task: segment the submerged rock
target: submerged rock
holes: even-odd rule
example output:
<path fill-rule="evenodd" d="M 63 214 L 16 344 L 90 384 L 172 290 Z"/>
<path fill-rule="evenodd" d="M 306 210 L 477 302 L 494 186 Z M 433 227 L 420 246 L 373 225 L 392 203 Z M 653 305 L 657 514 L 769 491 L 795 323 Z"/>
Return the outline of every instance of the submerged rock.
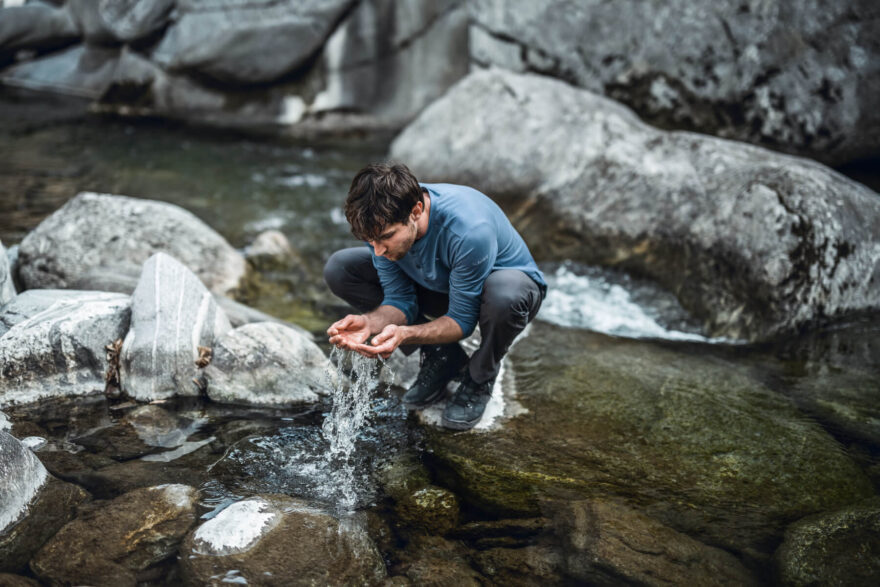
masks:
<path fill-rule="evenodd" d="M 452 434 L 428 428 L 428 450 L 442 481 L 469 503 L 494 512 L 539 513 L 542 499 L 613 498 L 705 543 L 759 556 L 778 540 L 788 522 L 867 497 L 875 492 L 869 481 L 833 438 L 784 399 L 750 376 L 749 368 L 739 368 L 723 360 L 676 351 L 655 343 L 621 340 L 587 332 L 557 329 L 538 322 L 513 351 L 518 399 L 529 412 L 507 422 L 501 430 L 479 434 Z"/>
<path fill-rule="evenodd" d="M 214 292 L 225 294 L 235 288 L 247 269 L 244 258 L 217 233 L 190 213 L 172 204 L 113 195 L 84 192 L 75 197 L 41 223 L 21 242 L 19 275 L 27 288 L 69 288 L 78 277 L 100 267 L 128 267 L 127 273 L 138 272 L 145 261 L 157 252 L 164 252 L 174 257 L 189 268 Z"/>
<path fill-rule="evenodd" d="M 398 553 L 401 561 L 394 569 L 395 573 L 405 575 L 414 585 L 434 585 L 479 586 L 484 584 L 484 578 L 468 563 L 469 553 L 465 547 L 457 542 L 446 540 L 438 536 L 421 535 L 413 537 L 402 552 Z"/>
<path fill-rule="evenodd" d="M 224 578 L 229 582 L 245 582 L 249 585 L 376 584 L 385 577 L 385 568 L 381 557 L 366 532 L 355 519 L 340 520 L 297 499 L 281 495 L 263 495 L 234 503 L 190 533 L 182 545 L 180 562 L 186 585 L 205 585 Z"/>
<path fill-rule="evenodd" d="M 196 72 L 226 83 L 247 84 L 271 82 L 305 64 L 320 47 L 352 0 L 311 1 L 307 2 L 288 0 L 251 0 L 245 3 L 211 3 L 200 0 L 178 0 L 176 4 L 177 11 L 174 21 L 152 54 L 152 59 L 164 68 L 173 71 Z"/>
<path fill-rule="evenodd" d="M 131 397 L 141 400 L 153 400 L 177 395 L 196 396 L 202 392 L 195 380 L 200 375 L 196 362 L 200 357 L 200 347 L 211 348 L 216 339 L 231 329 L 228 319 L 216 303 L 212 295 L 189 269 L 172 257 L 164 253 L 156 253 L 144 265 L 140 281 L 132 296 L 131 326 L 122 346 L 120 365 L 120 377 L 122 388 Z"/>
<path fill-rule="evenodd" d="M 450 491 L 432 484 L 427 469 L 411 454 L 403 453 L 380 469 L 379 478 L 385 493 L 394 500 L 394 511 L 400 523 L 405 526 L 425 531 L 433 535 L 444 535 L 458 525 L 459 512 L 458 498 Z"/>
<path fill-rule="evenodd" d="M 162 485 L 133 491 L 101 506 L 91 509 L 62 528 L 37 554 L 31 562 L 31 568 L 41 580 L 55 584 L 126 585 L 134 586 L 149 568 L 173 556 L 182 538 L 196 520 L 195 510 L 198 491 L 186 485 Z"/>
<path fill-rule="evenodd" d="M 16 295 L 16 290 L 14 285 L 12 272 L 9 261 L 6 254 L 6 250 L 0 240 L 0 313 L 5 305 L 11 301 Z M 2 336 L 2 331 L 0 331 L 0 336 Z"/>
<path fill-rule="evenodd" d="M 245 325 L 230 331 L 215 340 L 211 362 L 203 371 L 208 381 L 207 394 L 213 401 L 261 406 L 289 406 L 313 403 L 331 392 L 329 375 L 332 370 L 329 360 L 311 338 L 280 324 L 266 322 Z"/>
<path fill-rule="evenodd" d="M 869 0 L 852 0 L 818 8 L 809 0 L 786 0 L 769 3 L 743 3 L 736 0 L 677 0 L 655 4 L 631 0 L 609 3 L 600 0 L 531 2 L 527 0 L 474 0 L 468 3 L 471 18 L 470 51 L 474 63 L 553 76 L 627 104 L 648 122 L 667 128 L 683 128 L 765 145 L 835 164 L 880 153 L 876 128 L 880 119 L 871 96 L 878 95 L 878 60 L 876 5 Z"/>
<path fill-rule="evenodd" d="M 73 292 L 23 320 L 17 321 L 21 316 L 50 302 L 54 294 L 42 292 L 33 295 L 21 296 L 3 316 L 14 324 L 0 339 L 0 406 L 16 403 L 26 403 L 49 397 L 81 395 L 102 391 L 105 386 L 104 376 L 108 366 L 105 346 L 125 336 L 129 326 L 130 300 L 127 295 L 101 292 Z"/>
<path fill-rule="evenodd" d="M 849 312 L 880 308 L 880 196 L 821 165 L 749 146 L 695 134 L 658 131 L 640 122 L 629 109 L 599 96 L 544 77 L 491 70 L 471 74 L 423 112 L 392 144 L 392 157 L 407 162 L 422 180 L 450 181 L 475 186 L 506 205 L 537 258 L 568 258 L 596 265 L 614 266 L 650 277 L 676 294 L 683 306 L 703 322 L 708 335 L 754 340 Z"/>
<path fill-rule="evenodd" d="M 782 585 L 800 586 L 815 585 L 867 585 L 880 583 L 880 498 L 875 498 L 837 510 L 808 517 L 793 524 L 786 530 L 785 539 L 774 556 L 778 579 Z"/>

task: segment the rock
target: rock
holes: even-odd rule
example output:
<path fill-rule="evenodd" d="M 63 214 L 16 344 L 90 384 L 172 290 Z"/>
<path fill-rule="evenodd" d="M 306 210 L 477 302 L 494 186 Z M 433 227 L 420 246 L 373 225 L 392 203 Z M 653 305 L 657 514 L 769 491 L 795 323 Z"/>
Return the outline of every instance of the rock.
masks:
<path fill-rule="evenodd" d="M 656 521 L 631 509 L 609 501 L 594 500 L 567 504 L 557 512 L 557 531 L 561 537 L 565 573 L 576 580 L 592 584 L 619 584 L 664 585 L 674 584 L 721 585 L 757 585 L 757 580 L 733 555 L 720 549 L 707 546 Z"/>
<path fill-rule="evenodd" d="M 71 276 L 66 286 L 71 289 L 82 290 L 95 290 L 131 294 L 135 288 L 140 275 L 140 268 L 132 264 L 106 264 L 99 266 L 86 268 L 82 274 Z"/>
<path fill-rule="evenodd" d="M 306 2 L 290 0 L 250 0 L 244 3 L 230 3 L 218 4 L 201 0 L 178 0 L 174 21 L 151 56 L 156 63 L 171 71 L 196 72 L 230 84 L 250 84 L 271 82 L 306 64 L 320 47 L 340 17 L 351 4 L 351 0 L 312 1 Z"/>
<path fill-rule="evenodd" d="M 477 586 L 485 584 L 484 579 L 468 562 L 468 551 L 461 545 L 437 536 L 416 536 L 410 541 L 405 550 L 399 553 L 402 562 L 394 569 L 409 578 L 415 585 L 442 585 Z"/>
<path fill-rule="evenodd" d="M 75 292 L 71 297 L 60 299 L 45 309 L 13 325 L 0 340 L 0 407 L 14 403 L 27 403 L 50 397 L 81 395 L 102 391 L 105 386 L 105 373 L 108 367 L 105 346 L 123 337 L 128 330 L 130 314 L 130 299 L 126 295 L 101 292 Z M 28 304 L 45 303 L 37 296 L 20 296 L 26 298 L 20 303 L 14 303 L 12 309 L 26 308 Z"/>
<path fill-rule="evenodd" d="M 392 158 L 407 162 L 422 181 L 438 179 L 471 185 L 498 199 L 507 209 L 539 259 L 571 259 L 595 265 L 610 265 L 652 278 L 677 295 L 683 306 L 703 322 L 709 335 L 756 340 L 850 312 L 880 308 L 880 196 L 818 164 L 727 141 L 685 133 L 666 133 L 644 125 L 628 109 L 601 97 L 540 76 L 513 74 L 496 70 L 473 73 L 425 111 L 392 144 Z"/>
<path fill-rule="evenodd" d="M 39 583 L 32 579 L 23 576 L 4 573 L 0 573 L 0 586 L 5 587 L 39 587 Z"/>
<path fill-rule="evenodd" d="M 245 582 L 249 585 L 376 584 L 385 577 L 385 565 L 363 528 L 353 519 L 342 521 L 299 500 L 282 495 L 263 495 L 236 502 L 197 528 L 187 536 L 181 549 L 180 563 L 186 585 L 214 584 L 223 578 L 228 582 Z"/>
<path fill-rule="evenodd" d="M 385 0 L 365 0 L 358 5 L 327 41 L 322 58 L 326 76 L 325 87 L 315 98 L 309 109 L 312 113 L 344 111 L 370 114 L 389 125 L 398 127 L 407 122 L 468 72 L 467 37 L 467 9 L 461 0 L 442 0 L 430 2 L 402 3 Z"/>
<path fill-rule="evenodd" d="M 78 504 L 88 498 L 88 494 L 80 488 L 57 480 L 50 476 L 31 450 L 26 448 L 12 436 L 0 429 L 0 531 L 0 572 L 19 572 L 25 568 L 29 559 L 51 536 L 73 516 L 73 511 Z"/>
<path fill-rule="evenodd" d="M 521 548 L 493 548 L 477 552 L 474 557 L 476 565 L 480 572 L 496 584 L 508 586 L 549 585 L 561 585 L 566 584 L 558 571 L 562 566 L 561 555 L 553 549 L 545 546 L 528 546 Z"/>
<path fill-rule="evenodd" d="M 88 511 L 62 528 L 37 554 L 31 562 L 31 568 L 41 580 L 55 584 L 134 585 L 148 568 L 174 556 L 180 541 L 196 520 L 195 508 L 198 497 L 198 490 L 186 485 L 162 485 L 133 491 L 99 507 Z"/>
<path fill-rule="evenodd" d="M 330 375 L 332 368 L 328 359 L 311 338 L 280 324 L 265 322 L 241 326 L 216 339 L 211 362 L 204 370 L 208 383 L 208 397 L 219 402 L 271 407 L 276 406 L 291 406 L 318 402 L 319 396 L 330 394 Z"/>
<path fill-rule="evenodd" d="M 288 270 L 295 264 L 302 264 L 303 260 L 293 248 L 286 236 L 278 230 L 268 230 L 259 234 L 251 245 L 246 248 L 245 253 L 248 262 L 259 271 Z"/>
<path fill-rule="evenodd" d="M 778 580 L 784 585 L 865 585 L 876 584 L 880 578 L 880 499 L 874 498 L 833 511 L 808 517 L 793 524 L 786 531 L 784 540 L 774 556 Z"/>
<path fill-rule="evenodd" d="M 18 50 L 48 51 L 60 49 L 76 41 L 80 35 L 68 12 L 42 3 L 32 3 L 27 5 L 0 8 L 0 64 L 7 58 L 13 57 Z"/>
<path fill-rule="evenodd" d="M 101 267 L 122 271 L 129 275 L 140 272 L 141 265 L 156 252 L 166 252 L 191 269 L 213 291 L 224 294 L 234 289 L 247 269 L 244 258 L 217 233 L 190 213 L 172 204 L 113 195 L 85 192 L 79 194 L 45 220 L 21 242 L 19 275 L 27 288 L 69 288 L 78 277 Z"/>
<path fill-rule="evenodd" d="M 5 85 L 40 91 L 46 91 L 92 99 L 98 99 L 109 87 L 116 69 L 119 51 L 115 48 L 109 48 L 87 45 L 81 45 L 72 47 L 61 52 L 16 64 L 0 72 L 0 81 Z"/>
<path fill-rule="evenodd" d="M 470 53 L 474 63 L 554 76 L 591 91 L 602 93 L 627 105 L 652 124 L 668 128 L 682 128 L 755 143 L 833 163 L 879 155 L 880 141 L 874 131 L 880 119 L 871 97 L 880 92 L 880 47 L 872 41 L 879 34 L 874 3 L 869 0 L 855 0 L 818 10 L 810 0 L 788 0 L 766 4 L 681 0 L 648 6 L 636 0 L 610 4 L 595 0 L 573 4 L 566 0 L 536 3 L 526 1 L 476 0 L 468 3 L 471 18 Z"/>
<path fill-rule="evenodd" d="M 104 292 L 74 290 L 68 289 L 30 289 L 23 292 L 7 305 L 0 309 L 0 337 L 17 324 L 31 318 L 48 309 L 57 302 L 67 305 L 98 300 L 117 300 L 124 297 Z"/>
<path fill-rule="evenodd" d="M 168 22 L 175 0 L 103 0 L 99 2 L 92 0 L 69 0 L 67 7 L 83 36 L 91 44 L 106 44 L 131 43 L 160 31 Z"/>
<path fill-rule="evenodd" d="M 200 375 L 196 362 L 200 356 L 199 347 L 212 347 L 216 339 L 232 328 L 229 322 L 209 291 L 189 269 L 172 257 L 164 253 L 156 253 L 144 263 L 142 275 L 132 297 L 131 327 L 123 343 L 120 364 L 120 377 L 123 390 L 132 398 L 147 401 L 181 395 L 198 396 L 202 390 L 192 381 Z"/>
<path fill-rule="evenodd" d="M 18 255 L 20 246 L 17 244 L 6 249 L 6 255 L 10 274 L 12 278 L 12 283 L 16 290 L 21 290 L 22 288 L 18 280 Z M 0 246 L 2 246 L 1 242 Z"/>
<path fill-rule="evenodd" d="M 400 522 L 405 526 L 425 531 L 433 535 L 444 535 L 458 525 L 459 510 L 458 500 L 453 493 L 445 489 L 431 484 L 429 473 L 421 463 L 412 455 L 405 453 L 392 460 L 379 470 L 379 479 L 385 493 L 394 500 L 394 512 Z"/>
<path fill-rule="evenodd" d="M 759 558 L 780 539 L 786 524 L 803 517 L 872 496 L 875 489 L 838 443 L 814 422 L 795 409 L 790 401 L 753 378 L 751 369 L 716 357 L 705 357 L 648 342 L 616 339 L 584 331 L 564 330 L 535 321 L 529 335 L 512 350 L 518 400 L 529 412 L 506 422 L 502 429 L 478 434 L 453 434 L 427 427 L 427 455 L 441 485 L 452 488 L 467 505 L 500 514 L 534 515 L 541 512 L 540 499 L 581 497 L 619 500 L 665 525 L 705 543 Z"/>
<path fill-rule="evenodd" d="M 227 297 L 215 294 L 215 300 L 223 311 L 228 315 L 231 325 L 235 328 L 248 324 L 263 322 L 273 322 L 293 330 L 311 339 L 312 335 L 307 331 L 301 327 L 289 322 L 277 318 Z"/>
<path fill-rule="evenodd" d="M 16 295 L 16 290 L 14 284 L 12 270 L 1 240 L 0 243 L 0 312 L 4 311 L 4 306 L 13 300 Z M 3 332 L 0 332 L 1 337 Z"/>

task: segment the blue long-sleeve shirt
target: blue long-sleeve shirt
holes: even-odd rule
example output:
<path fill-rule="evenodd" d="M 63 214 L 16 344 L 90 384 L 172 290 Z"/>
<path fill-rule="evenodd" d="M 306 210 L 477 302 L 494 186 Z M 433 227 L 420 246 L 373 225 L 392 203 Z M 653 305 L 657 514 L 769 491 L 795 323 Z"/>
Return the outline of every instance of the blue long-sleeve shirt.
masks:
<path fill-rule="evenodd" d="M 373 253 L 373 262 L 379 274 L 384 295 L 382 305 L 391 305 L 401 310 L 410 324 L 414 322 L 419 312 L 414 282 L 430 290 L 449 294 L 448 316 L 457 322 L 465 336 L 471 335 L 478 321 L 482 290 L 486 278 L 494 271 L 501 269 L 519 269 L 545 289 L 546 283 L 522 238 L 499 207 L 489 198 L 473 188 L 450 184 L 419 184 L 428 191 L 431 199 L 428 228 L 425 234 L 415 242 L 407 254 L 398 261 L 392 261 Z"/>

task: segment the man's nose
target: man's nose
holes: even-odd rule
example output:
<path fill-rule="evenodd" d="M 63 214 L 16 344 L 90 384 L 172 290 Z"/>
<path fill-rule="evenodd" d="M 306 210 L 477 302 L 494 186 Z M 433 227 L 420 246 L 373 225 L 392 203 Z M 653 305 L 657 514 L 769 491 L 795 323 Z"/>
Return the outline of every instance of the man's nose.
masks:
<path fill-rule="evenodd" d="M 383 256 L 387 249 L 387 248 L 382 246 L 377 243 L 373 243 L 374 252 L 379 256 Z"/>

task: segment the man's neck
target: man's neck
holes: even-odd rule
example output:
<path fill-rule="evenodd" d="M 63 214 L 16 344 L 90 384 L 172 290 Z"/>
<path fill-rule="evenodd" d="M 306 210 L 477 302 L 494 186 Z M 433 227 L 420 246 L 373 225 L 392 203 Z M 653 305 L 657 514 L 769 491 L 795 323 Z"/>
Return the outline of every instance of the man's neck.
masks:
<path fill-rule="evenodd" d="M 429 226 L 431 206 L 431 198 L 427 191 L 423 192 L 424 211 L 417 222 L 417 229 L 416 240 L 422 238 L 426 233 Z"/>

